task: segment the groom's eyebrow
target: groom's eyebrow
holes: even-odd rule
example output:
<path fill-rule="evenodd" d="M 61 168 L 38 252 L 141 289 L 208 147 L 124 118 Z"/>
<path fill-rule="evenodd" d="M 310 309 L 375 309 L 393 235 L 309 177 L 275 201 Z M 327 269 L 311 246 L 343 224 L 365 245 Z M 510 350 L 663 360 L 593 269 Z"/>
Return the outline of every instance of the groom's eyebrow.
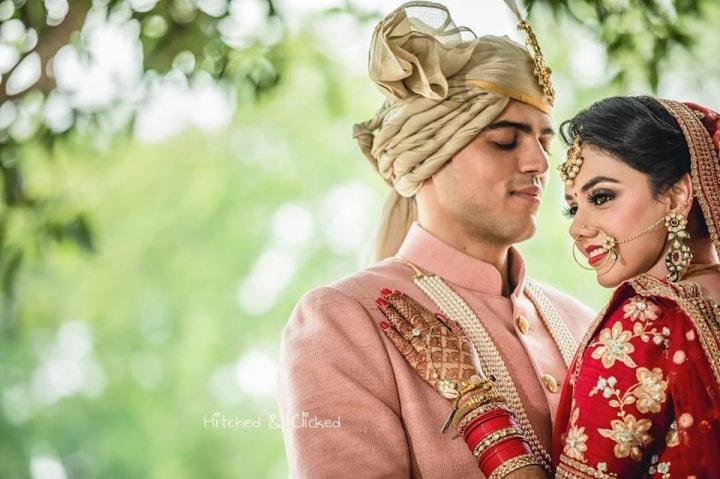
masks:
<path fill-rule="evenodd" d="M 518 122 L 506 120 L 500 120 L 490 125 L 485 128 L 487 130 L 492 130 L 504 128 L 511 128 L 519 130 L 527 134 L 532 134 L 533 128 L 529 124 Z M 540 135 L 554 135 L 555 131 L 549 127 L 541 130 Z"/>

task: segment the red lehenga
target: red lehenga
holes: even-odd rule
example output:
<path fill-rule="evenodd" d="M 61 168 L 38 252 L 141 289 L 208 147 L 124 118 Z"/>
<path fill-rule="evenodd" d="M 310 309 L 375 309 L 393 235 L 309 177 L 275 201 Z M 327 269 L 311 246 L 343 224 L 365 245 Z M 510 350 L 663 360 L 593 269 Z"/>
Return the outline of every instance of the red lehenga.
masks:
<path fill-rule="evenodd" d="M 699 287 L 690 281 L 669 283 L 644 274 L 622 284 L 615 292 L 607 307 L 588 332 L 569 371 L 569 380 L 564 383 L 553 438 L 553 458 L 557 468 L 556 478 L 720 478 L 720 308 L 711 300 L 703 296 Z"/>

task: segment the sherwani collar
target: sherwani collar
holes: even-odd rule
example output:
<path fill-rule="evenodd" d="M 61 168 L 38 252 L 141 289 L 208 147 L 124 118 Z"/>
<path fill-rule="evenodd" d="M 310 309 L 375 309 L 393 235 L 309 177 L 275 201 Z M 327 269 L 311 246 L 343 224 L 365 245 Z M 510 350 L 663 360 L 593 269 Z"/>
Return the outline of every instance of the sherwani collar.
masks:
<path fill-rule="evenodd" d="M 413 223 L 400 248 L 398 255 L 413 263 L 425 272 L 432 273 L 456 285 L 485 294 L 502 296 L 502 278 L 500 272 L 492 265 L 474 257 L 450 245 L 423 228 L 417 223 Z M 516 287 L 510 296 L 514 299 L 522 294 L 525 278 L 525 266 L 522 255 L 512 246 L 509 250 L 510 276 Z"/>

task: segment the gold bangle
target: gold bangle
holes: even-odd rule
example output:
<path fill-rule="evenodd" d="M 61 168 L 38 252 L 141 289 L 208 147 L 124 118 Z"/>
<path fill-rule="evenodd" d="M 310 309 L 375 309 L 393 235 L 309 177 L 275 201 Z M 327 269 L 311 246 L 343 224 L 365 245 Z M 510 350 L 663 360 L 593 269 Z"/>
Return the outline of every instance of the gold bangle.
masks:
<path fill-rule="evenodd" d="M 462 396 L 468 393 L 477 389 L 481 389 L 484 391 L 488 392 L 494 388 L 493 384 L 490 380 L 486 379 L 481 379 L 478 375 L 473 375 L 467 380 L 460 382 L 458 386 L 459 395 Z"/>
<path fill-rule="evenodd" d="M 473 420 L 482 415 L 493 410 L 502 408 L 502 405 L 494 402 L 492 402 L 481 406 L 471 411 L 459 420 L 457 422 L 456 427 L 460 434 L 463 434 L 465 429 Z"/>
<path fill-rule="evenodd" d="M 492 433 L 477 444 L 473 450 L 474 457 L 478 458 L 488 449 L 504 439 L 512 437 L 523 437 L 522 431 L 521 431 L 516 427 L 512 426 L 507 428 L 501 429 Z"/>
<path fill-rule="evenodd" d="M 538 459 L 532 454 L 527 454 L 518 456 L 507 461 L 502 464 L 491 473 L 488 479 L 501 479 L 503 478 L 512 472 L 523 467 L 534 465 L 541 467 L 543 466 Z"/>
<path fill-rule="evenodd" d="M 486 402 L 489 400 L 504 400 L 503 395 L 493 391 L 488 393 L 486 392 L 476 392 L 463 396 L 457 403 L 458 408 L 463 408 L 467 404 L 474 402 Z"/>
<path fill-rule="evenodd" d="M 493 410 L 502 408 L 504 404 L 503 402 L 495 401 L 491 400 L 486 403 L 480 404 L 467 409 L 464 409 L 456 414 L 453 423 L 457 429 L 461 423 L 466 420 L 467 417 L 477 411 L 481 414 Z M 467 419 L 467 422 L 471 421 L 473 419 Z"/>
<path fill-rule="evenodd" d="M 482 402 L 475 402 L 469 403 L 458 409 L 454 417 L 454 423 L 458 424 L 464 417 L 475 409 L 479 407 L 485 406 L 487 404 L 495 403 L 490 398 Z"/>
<path fill-rule="evenodd" d="M 456 384 L 450 381 L 440 381 L 437 388 L 440 393 L 445 397 L 451 398 L 444 392 L 446 391 L 454 393 L 453 406 L 450 414 L 443 425 L 440 431 L 444 432 L 456 416 L 459 409 L 470 399 L 482 395 L 486 395 L 492 391 L 493 387 L 492 383 L 486 379 L 481 379 L 478 375 L 473 375 L 469 379 Z M 475 393 L 479 388 L 482 391 Z"/>
<path fill-rule="evenodd" d="M 458 408 L 454 416 L 454 423 L 457 424 L 470 412 L 479 407 L 491 403 L 498 407 L 506 402 L 504 397 L 500 395 L 495 395 L 490 397 L 486 396 L 478 396 L 470 399 L 460 406 Z"/>

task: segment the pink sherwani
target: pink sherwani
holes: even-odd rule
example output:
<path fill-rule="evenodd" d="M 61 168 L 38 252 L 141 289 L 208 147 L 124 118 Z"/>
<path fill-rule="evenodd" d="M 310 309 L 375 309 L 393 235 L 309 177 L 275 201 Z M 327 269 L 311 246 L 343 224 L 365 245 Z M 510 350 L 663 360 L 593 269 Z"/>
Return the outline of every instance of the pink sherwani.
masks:
<path fill-rule="evenodd" d="M 385 319 L 374 303 L 382 288 L 399 289 L 433 311 L 439 309 L 412 281 L 413 273 L 408 266 L 396 259 L 387 259 L 330 286 L 316 289 L 304 296 L 296 307 L 284 332 L 281 350 L 279 401 L 288 460 L 292 477 L 308 478 L 377 477 L 448 478 L 483 477 L 465 443 L 452 429 L 442 435 L 440 429 L 451 408 L 451 404 L 420 378 L 385 336 L 377 324 Z M 524 290 L 524 264 L 518 252 L 511 248 L 511 275 L 516 287 L 510 298 L 502 296 L 501 276 L 495 268 L 450 246 L 415 224 L 408 233 L 399 254 L 425 271 L 442 277 L 472 308 L 496 344 L 515 383 L 532 425 L 545 448 L 551 450 L 552 421 L 559 398 L 559 389 L 547 385 L 549 374 L 561 385 L 566 373 L 566 368 L 559 350 Z M 541 289 L 555 307 L 578 342 L 595 314 L 577 300 L 541 284 Z"/>

